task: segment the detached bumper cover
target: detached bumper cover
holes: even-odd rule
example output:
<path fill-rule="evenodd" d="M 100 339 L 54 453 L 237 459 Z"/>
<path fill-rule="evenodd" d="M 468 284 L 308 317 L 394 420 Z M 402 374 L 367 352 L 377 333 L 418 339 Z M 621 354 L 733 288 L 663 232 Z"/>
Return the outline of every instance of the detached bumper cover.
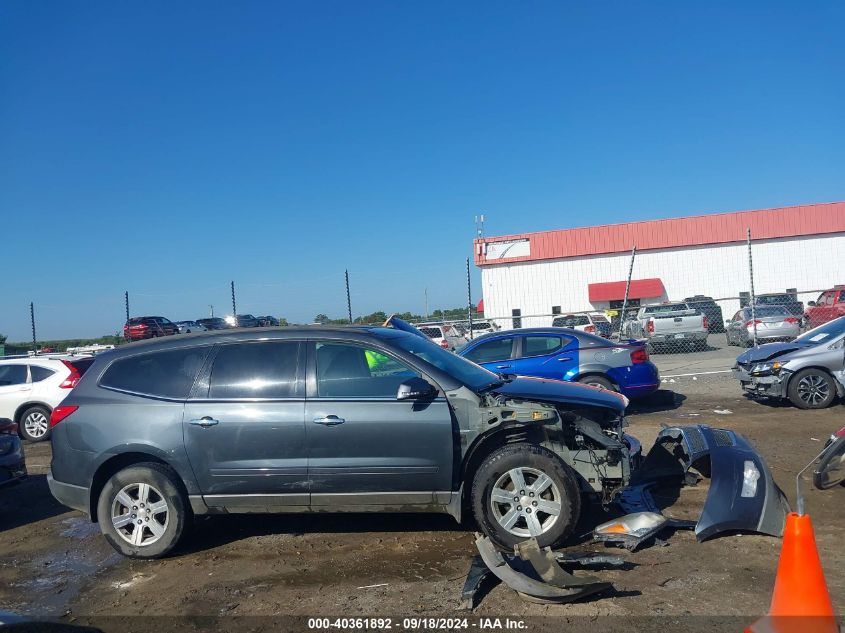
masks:
<path fill-rule="evenodd" d="M 638 473 L 638 484 L 645 485 L 667 476 L 684 476 L 692 466 L 711 476 L 711 484 L 702 512 L 694 529 L 699 542 L 724 531 L 752 531 L 782 537 L 786 515 L 789 511 L 789 505 L 783 493 L 775 483 L 766 464 L 747 439 L 731 430 L 717 429 L 702 425 L 684 427 L 671 427 L 662 430 Z"/>

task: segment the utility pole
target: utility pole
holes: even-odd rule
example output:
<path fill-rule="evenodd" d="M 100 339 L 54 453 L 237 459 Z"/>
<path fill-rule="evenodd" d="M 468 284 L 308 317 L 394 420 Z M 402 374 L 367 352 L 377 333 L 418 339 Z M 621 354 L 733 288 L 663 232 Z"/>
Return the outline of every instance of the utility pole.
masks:
<path fill-rule="evenodd" d="M 214 309 L 212 304 L 209 304 L 210 313 L 210 317 L 213 318 L 214 316 Z"/>
<path fill-rule="evenodd" d="M 426 287 L 424 290 L 425 316 L 427 321 L 428 320 L 429 314 L 429 307 L 427 289 Z"/>
<path fill-rule="evenodd" d="M 31 322 L 32 336 L 33 352 L 37 352 L 36 333 L 35 321 L 34 312 L 34 305 L 32 301 L 30 304 L 30 312 Z"/>
<path fill-rule="evenodd" d="M 128 323 L 130 317 L 129 298 L 128 291 L 125 291 L 125 306 L 126 322 Z"/>
<path fill-rule="evenodd" d="M 236 308 L 235 289 L 235 285 L 233 280 L 230 284 L 231 288 L 232 307 L 233 313 L 233 318 L 236 318 L 237 314 Z"/>
<path fill-rule="evenodd" d="M 348 320 L 351 326 L 352 322 L 351 299 L 349 281 L 348 268 L 345 272 L 345 276 L 346 296 L 347 300 Z"/>
<path fill-rule="evenodd" d="M 619 322 L 620 326 L 620 342 L 622 335 L 622 328 L 626 317 L 629 294 L 634 262 L 636 254 L 636 245 L 633 245 L 631 253 L 631 258 L 629 267 L 629 271 L 626 283 L 625 293 L 623 301 L 622 311 Z"/>
<path fill-rule="evenodd" d="M 753 264 L 751 242 L 751 232 L 750 227 L 747 230 L 747 240 L 748 256 L 751 297 L 751 317 L 753 329 L 754 341 L 754 347 L 758 345 L 756 312 L 755 311 L 755 305 L 756 301 L 755 294 L 753 268 Z"/>

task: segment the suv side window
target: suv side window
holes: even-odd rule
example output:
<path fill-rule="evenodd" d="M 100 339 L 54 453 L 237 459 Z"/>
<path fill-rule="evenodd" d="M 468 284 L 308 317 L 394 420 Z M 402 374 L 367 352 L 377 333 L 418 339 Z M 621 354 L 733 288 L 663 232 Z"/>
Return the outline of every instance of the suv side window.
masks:
<path fill-rule="evenodd" d="M 0 365 L 0 386 L 9 386 L 27 383 L 27 369 L 26 365 L 16 364 L 10 364 L 6 365 Z"/>
<path fill-rule="evenodd" d="M 845 290 L 841 290 L 839 293 L 839 296 L 837 302 L 845 302 Z"/>
<path fill-rule="evenodd" d="M 421 375 L 402 362 L 381 352 L 356 345 L 341 343 L 325 343 L 317 342 L 316 347 L 316 363 L 317 391 L 319 397 L 362 398 L 374 397 L 395 399 L 400 384 L 411 377 Z"/>
<path fill-rule="evenodd" d="M 34 383 L 39 382 L 51 376 L 55 373 L 53 370 L 43 367 L 35 365 L 30 365 L 31 382 Z"/>
<path fill-rule="evenodd" d="M 142 354 L 114 360 L 99 380 L 100 387 L 158 397 L 178 399 L 186 399 L 208 352 L 209 347 L 193 347 Z"/>
<path fill-rule="evenodd" d="M 561 349 L 570 340 L 561 337 L 553 336 L 527 336 L 523 337 L 522 358 L 546 355 Z"/>
<path fill-rule="evenodd" d="M 255 342 L 221 345 L 214 359 L 209 382 L 209 398 L 216 399 L 275 398 L 289 398 L 298 396 L 297 381 L 299 350 L 299 343 L 295 341 L 282 342 Z"/>
<path fill-rule="evenodd" d="M 481 343 L 465 354 L 464 357 L 478 364 L 510 359 L 512 354 L 514 338 L 500 338 Z"/>

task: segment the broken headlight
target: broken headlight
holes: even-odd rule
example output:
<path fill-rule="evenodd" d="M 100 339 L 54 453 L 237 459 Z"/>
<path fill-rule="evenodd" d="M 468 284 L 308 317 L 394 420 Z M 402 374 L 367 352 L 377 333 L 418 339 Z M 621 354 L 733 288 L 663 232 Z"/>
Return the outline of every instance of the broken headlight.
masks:
<path fill-rule="evenodd" d="M 782 368 L 782 364 L 776 360 L 772 362 L 758 363 L 751 370 L 751 375 L 757 376 L 778 375 Z"/>

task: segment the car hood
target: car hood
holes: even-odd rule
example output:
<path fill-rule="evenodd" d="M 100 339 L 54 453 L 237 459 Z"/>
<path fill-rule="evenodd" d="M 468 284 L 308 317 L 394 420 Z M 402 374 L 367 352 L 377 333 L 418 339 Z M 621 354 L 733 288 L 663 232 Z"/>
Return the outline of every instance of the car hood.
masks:
<path fill-rule="evenodd" d="M 816 343 L 795 341 L 787 343 L 770 343 L 761 345 L 755 348 L 751 348 L 737 357 L 737 363 L 742 364 L 750 362 L 757 362 L 783 356 L 792 352 L 811 347 Z"/>
<path fill-rule="evenodd" d="M 611 409 L 621 415 L 627 406 L 629 400 L 620 394 L 610 391 L 577 383 L 530 377 L 519 377 L 494 389 L 491 392 L 513 398 L 556 404 L 570 404 L 607 408 Z"/>

